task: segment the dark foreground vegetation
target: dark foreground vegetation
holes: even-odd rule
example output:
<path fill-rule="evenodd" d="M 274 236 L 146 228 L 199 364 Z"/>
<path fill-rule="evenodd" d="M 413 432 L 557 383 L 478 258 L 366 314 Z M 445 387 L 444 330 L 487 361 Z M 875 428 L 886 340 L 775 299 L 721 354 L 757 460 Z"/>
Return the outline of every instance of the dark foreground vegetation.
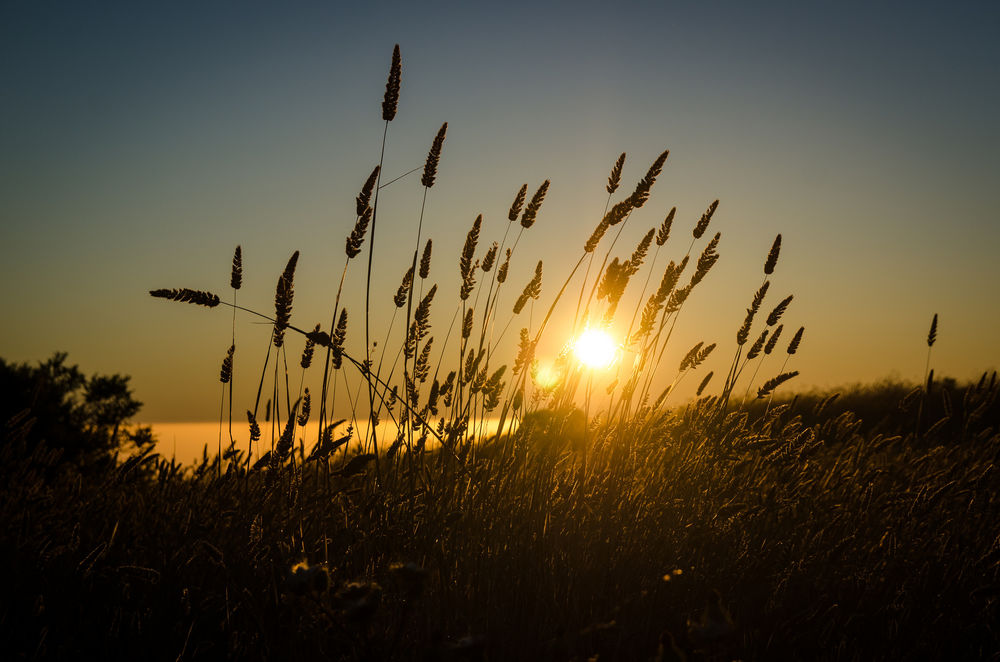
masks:
<path fill-rule="evenodd" d="M 372 464 L 339 455 L 323 460 L 269 466 L 247 473 L 240 453 L 185 469 L 143 448 L 126 456 L 83 457 L 51 445 L 36 432 L 47 425 L 31 408 L 5 419 L 0 439 L 0 552 L 5 571 L 0 636 L 4 659 L 308 660 L 455 659 L 706 659 L 991 659 L 1000 648 L 1000 482 L 999 385 L 989 376 L 977 384 L 933 383 L 930 394 L 893 385 L 852 389 L 836 399 L 814 394 L 713 419 L 710 399 L 647 415 L 634 430 L 592 426 L 586 441 L 560 415 L 529 417 L 508 446 L 486 444 L 461 456 L 429 451 L 419 473 L 400 461 L 377 481 Z M 928 423 L 916 429 L 916 409 Z"/>

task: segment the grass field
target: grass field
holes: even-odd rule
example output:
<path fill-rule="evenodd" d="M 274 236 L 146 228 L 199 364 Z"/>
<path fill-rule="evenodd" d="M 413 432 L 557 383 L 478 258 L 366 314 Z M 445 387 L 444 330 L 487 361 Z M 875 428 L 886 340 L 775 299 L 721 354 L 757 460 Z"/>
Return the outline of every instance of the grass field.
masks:
<path fill-rule="evenodd" d="M 450 295 L 429 277 L 433 243 L 423 234 L 423 202 L 410 261 L 386 267 L 403 273 L 387 328 L 373 328 L 373 279 L 381 163 L 363 182 L 327 324 L 291 324 L 298 251 L 277 278 L 273 315 L 238 305 L 243 273 L 242 250 L 232 255 L 231 301 L 205 289 L 154 289 L 151 296 L 233 314 L 231 345 L 221 360 L 220 436 L 193 467 L 154 454 L 148 435 L 130 434 L 140 447 L 114 453 L 138 404 L 128 399 L 127 377 L 91 380 L 48 363 L 88 389 L 77 414 L 77 430 L 109 451 L 74 460 L 32 430 L 56 426 L 30 403 L 7 413 L 0 435 L 0 554 L 8 572 L 0 620 L 4 659 L 318 660 L 823 659 L 996 659 L 1000 646 L 1000 477 L 1000 389 L 995 372 L 967 385 L 933 376 L 931 351 L 937 336 L 936 314 L 927 337 L 926 377 L 920 385 L 888 383 L 796 395 L 788 383 L 805 328 L 795 323 L 782 335 L 793 295 L 768 297 L 782 248 L 779 234 L 750 280 L 747 308 L 740 327 L 704 333 L 721 341 L 680 348 L 673 332 L 686 302 L 719 259 L 720 234 L 708 232 L 719 201 L 710 202 L 687 236 L 676 229 L 674 208 L 620 255 L 614 249 L 627 222 L 635 226 L 670 153 L 664 150 L 627 194 L 620 193 L 625 153 L 611 165 L 606 204 L 569 275 L 551 280 L 527 234 L 540 213 L 550 182 L 519 188 L 495 242 L 477 218 L 466 233 Z M 259 376 L 237 340 L 237 315 L 272 325 Z M 553 316 L 572 320 L 572 340 L 549 366 L 535 359 Z M 425 203 L 446 147 L 447 123 L 433 137 L 420 180 Z M 396 47 L 383 101 L 384 136 L 397 111 L 401 59 Z M 365 304 L 348 318 L 343 297 L 349 273 Z M 512 259 L 535 267 L 520 289 L 507 278 Z M 255 402 L 233 403 L 235 378 L 253 381 Z M 726 372 L 701 374 L 715 351 L 731 353 Z M 595 388 L 593 371 L 610 366 L 618 377 Z M 237 443 L 227 432 L 236 419 L 250 441 Z M 758 375 L 766 357 L 782 364 L 778 372 Z M 678 392 L 681 381 L 698 389 L 685 401 Z M 664 245 L 676 259 L 656 264 Z"/>
<path fill-rule="evenodd" d="M 997 650 L 1000 513 L 996 464 L 1000 450 L 998 385 L 988 378 L 981 384 L 936 392 L 933 431 L 917 436 L 893 386 L 847 392 L 831 404 L 817 396 L 712 421 L 697 404 L 654 416 L 625 444 L 615 429 L 602 431 L 587 454 L 553 431 L 555 421 L 541 417 L 509 454 L 489 445 L 460 462 L 441 451 L 430 455 L 414 487 L 403 467 L 376 476 L 348 462 L 313 461 L 287 470 L 246 474 L 237 461 L 219 476 L 213 462 L 187 470 L 151 455 L 82 472 L 59 465 L 42 448 L 16 450 L 17 429 L 6 431 L 0 513 L 7 584 L 1 631 L 10 659 L 222 659 L 589 659 L 645 659 L 655 655 L 664 632 L 692 659 L 989 659 Z M 731 629 L 701 620 L 714 589 L 734 620 Z M 847 402 L 874 415 L 862 420 L 837 404 Z"/>

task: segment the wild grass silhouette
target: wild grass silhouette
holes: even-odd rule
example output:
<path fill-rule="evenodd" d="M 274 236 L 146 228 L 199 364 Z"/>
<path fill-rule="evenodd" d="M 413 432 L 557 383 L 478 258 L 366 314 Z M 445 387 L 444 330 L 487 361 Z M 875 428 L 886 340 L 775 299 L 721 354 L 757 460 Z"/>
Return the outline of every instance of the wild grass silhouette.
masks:
<path fill-rule="evenodd" d="M 236 378 L 257 379 L 257 399 L 246 409 L 252 445 L 243 449 L 233 440 L 188 469 L 146 450 L 84 471 L 30 438 L 29 416 L 12 417 L 3 431 L 0 528 L 12 580 L 1 633 L 14 658 L 315 659 L 671 659 L 845 659 L 988 656 L 1000 647 L 997 614 L 1000 519 L 997 502 L 1000 406 L 995 372 L 970 385 L 928 378 L 918 387 L 889 384 L 834 393 L 782 395 L 805 329 L 778 343 L 794 298 L 768 299 L 782 246 L 780 234 L 762 261 L 761 285 L 747 293 L 748 306 L 724 378 L 701 375 L 695 400 L 668 405 L 671 392 L 725 342 L 707 338 L 689 348 L 672 348 L 673 332 L 687 300 L 720 258 L 721 233 L 705 237 L 720 203 L 711 201 L 672 261 L 657 264 L 679 219 L 673 208 L 629 250 L 614 252 L 625 224 L 635 223 L 670 155 L 663 150 L 626 196 L 616 200 L 628 159 L 616 158 L 607 182 L 608 199 L 568 276 L 554 281 L 522 238 L 542 217 L 549 181 L 517 189 L 502 236 L 491 240 L 481 215 L 473 221 L 458 260 L 459 290 L 449 295 L 431 281 L 432 242 L 423 236 L 423 208 L 447 152 L 446 123 L 433 138 L 420 181 L 424 190 L 416 241 L 391 305 L 405 320 L 374 346 L 371 321 L 373 253 L 388 124 L 399 110 L 402 59 L 396 46 L 383 102 L 384 135 L 379 162 L 361 186 L 327 332 L 318 324 L 292 324 L 297 251 L 276 280 L 274 314 L 245 309 L 236 302 L 244 270 L 239 246 L 232 259 L 232 303 L 204 289 L 157 289 L 152 297 L 234 310 L 233 335 L 220 369 L 223 410 Z M 557 310 L 574 319 L 574 334 L 628 320 L 617 378 L 601 395 L 567 348 L 543 380 L 534 354 Z M 260 377 L 247 376 L 236 332 L 236 311 L 274 324 Z M 364 334 L 343 307 L 342 292 L 354 260 L 366 249 Z M 521 287 L 506 282 L 517 260 L 535 269 Z M 782 369 L 758 381 L 762 358 L 783 355 Z M 303 385 L 307 369 L 323 376 L 318 401 Z M 314 411 L 320 422 L 318 438 L 305 440 L 301 433 Z M 286 356 L 300 340 L 299 386 Z M 381 447 L 375 423 L 387 421 L 396 434 Z M 508 332 L 520 339 L 514 356 L 501 351 Z M 351 387 L 365 391 L 369 407 L 359 411 Z M 666 364 L 667 346 L 683 353 L 679 365 Z"/>

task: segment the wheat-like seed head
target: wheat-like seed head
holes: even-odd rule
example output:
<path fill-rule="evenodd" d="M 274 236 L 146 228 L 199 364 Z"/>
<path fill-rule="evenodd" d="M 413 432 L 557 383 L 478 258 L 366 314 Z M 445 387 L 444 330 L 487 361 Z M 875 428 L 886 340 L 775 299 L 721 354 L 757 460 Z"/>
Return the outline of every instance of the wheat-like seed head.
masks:
<path fill-rule="evenodd" d="M 542 267 L 541 259 L 536 266 L 534 276 L 525 287 L 521 294 L 516 301 L 514 307 L 513 311 L 515 315 L 520 313 L 529 299 L 537 299 L 541 291 Z"/>
<path fill-rule="evenodd" d="M 584 245 L 584 251 L 591 254 L 596 248 L 600 241 L 603 237 L 609 227 L 608 217 L 606 215 L 599 223 Z"/>
<path fill-rule="evenodd" d="M 437 285 L 435 283 L 419 303 L 414 314 L 414 318 L 406 337 L 404 345 L 404 354 L 408 359 L 414 357 L 417 346 L 426 336 L 430 327 L 429 320 L 430 307 L 437 289 Z"/>
<path fill-rule="evenodd" d="M 770 355 L 772 352 L 781 334 L 784 326 L 779 324 L 774 330 L 770 336 L 765 346 L 764 351 L 765 355 Z"/>
<path fill-rule="evenodd" d="M 629 277 L 637 273 L 646 256 L 655 234 L 655 229 L 650 229 L 640 241 L 630 257 L 623 266 Z"/>
<path fill-rule="evenodd" d="M 663 246 L 666 242 L 668 240 L 673 221 L 676 211 L 676 207 L 672 207 L 662 223 L 657 233 L 656 240 L 657 246 Z"/>
<path fill-rule="evenodd" d="M 492 268 L 495 262 L 498 246 L 497 242 L 494 241 L 483 258 L 480 267 L 484 273 L 488 273 Z"/>
<path fill-rule="evenodd" d="M 507 278 L 512 251 L 507 247 L 505 260 L 498 269 L 497 276 L 497 283 L 500 284 L 504 283 Z"/>
<path fill-rule="evenodd" d="M 787 355 L 794 355 L 797 351 L 801 341 L 804 331 L 804 327 L 800 327 L 798 331 L 795 334 L 787 349 Z"/>
<path fill-rule="evenodd" d="M 380 166 L 375 166 L 373 170 L 364 183 L 356 199 L 356 215 L 360 217 L 364 215 L 366 209 L 370 208 L 371 199 L 375 184 L 378 178 L 380 170 Z"/>
<path fill-rule="evenodd" d="M 297 422 L 299 426 L 304 427 L 307 423 L 309 419 L 311 411 L 311 395 L 308 387 L 306 387 L 304 393 L 301 406 L 301 409 L 298 416 Z"/>
<path fill-rule="evenodd" d="M 678 311 L 684 303 L 690 294 L 692 287 L 690 283 L 686 286 L 673 290 L 667 303 L 664 309 L 666 313 L 672 313 Z"/>
<path fill-rule="evenodd" d="M 183 302 L 212 307 L 219 305 L 220 301 L 220 297 L 210 292 L 185 288 L 177 289 L 160 289 L 152 290 L 148 293 L 155 298 L 164 298 L 172 301 Z"/>
<path fill-rule="evenodd" d="M 521 217 L 521 226 L 526 229 L 530 228 L 534 224 L 538 212 L 550 185 L 550 180 L 545 180 L 536 191 L 531 200 L 527 204 Z"/>
<path fill-rule="evenodd" d="M 694 361 L 703 345 L 703 341 L 693 346 L 683 358 L 680 363 L 679 370 L 680 372 L 684 372 Z"/>
<path fill-rule="evenodd" d="M 405 274 L 397 291 L 393 298 L 393 302 L 398 309 L 405 306 L 409 290 L 413 281 L 414 268 L 410 266 Z"/>
<path fill-rule="evenodd" d="M 425 245 L 421 258 L 419 268 L 419 276 L 422 280 L 426 279 L 429 275 L 432 251 L 432 240 L 428 239 Z"/>
<path fill-rule="evenodd" d="M 372 217 L 373 211 L 371 207 L 366 207 L 358 218 L 351 234 L 347 237 L 345 250 L 348 260 L 356 257 L 361 251 L 367 229 Z"/>
<path fill-rule="evenodd" d="M 643 206 L 648 199 L 652 186 L 661 172 L 667 158 L 669 154 L 669 150 L 664 150 L 657 158 L 650 167 L 646 174 L 638 183 L 633 193 L 630 197 L 632 208 L 637 209 Z"/>
<path fill-rule="evenodd" d="M 700 397 L 714 374 L 714 371 L 710 371 L 703 379 L 699 385 L 696 392 L 696 397 Z"/>
<path fill-rule="evenodd" d="M 474 310 L 471 306 L 466 312 L 463 320 L 461 332 L 461 337 L 464 339 L 470 338 L 473 327 L 474 315 Z"/>
<path fill-rule="evenodd" d="M 433 342 L 433 337 L 429 337 L 415 363 L 414 370 L 414 378 L 421 383 L 425 383 L 429 376 L 430 364 L 430 354 Z M 412 398 L 410 402 L 416 403 L 416 398 Z"/>
<path fill-rule="evenodd" d="M 527 328 L 522 327 L 519 332 L 519 347 L 512 370 L 513 374 L 520 374 L 525 368 L 530 366 L 534 358 L 535 345 L 535 341 L 531 339 Z"/>
<path fill-rule="evenodd" d="M 737 343 L 741 346 L 747 342 L 753 319 L 760 307 L 769 287 L 769 281 L 765 281 L 757 291 L 754 296 L 751 306 L 748 309 L 744 321 L 737 334 Z"/>
<path fill-rule="evenodd" d="M 282 274 L 279 278 L 276 288 L 275 303 L 275 318 L 273 336 L 274 346 L 279 348 L 283 345 L 284 333 L 289 324 L 291 313 L 294 291 L 293 287 L 294 273 L 300 252 L 295 251 L 289 260 Z"/>
<path fill-rule="evenodd" d="M 618 158 L 611 171 L 606 189 L 609 195 L 614 193 L 617 189 L 619 187 L 622 173 L 623 165 L 627 154 L 623 152 Z"/>
<path fill-rule="evenodd" d="M 778 322 L 787 309 L 794 295 L 789 295 L 775 306 L 768 316 L 766 322 L 768 326 L 773 326 L 778 323 Z"/>
<path fill-rule="evenodd" d="M 346 309 L 341 309 L 335 331 L 331 341 L 331 354 L 332 368 L 339 369 L 342 364 L 344 343 L 346 339 L 347 319 L 347 314 Z"/>
<path fill-rule="evenodd" d="M 314 349 L 318 338 L 321 338 L 320 324 L 316 324 L 314 330 L 306 335 L 306 341 L 300 361 L 300 366 L 303 370 L 308 369 L 311 365 L 314 353 Z"/>
<path fill-rule="evenodd" d="M 394 48 L 389 75 L 386 85 L 386 89 L 382 106 L 382 114 L 383 120 L 388 121 L 393 120 L 397 112 L 399 97 L 401 78 L 401 59 L 399 46 L 397 43 Z"/>
<path fill-rule="evenodd" d="M 238 245 L 235 250 L 232 262 L 231 279 L 231 288 L 238 291 L 241 287 L 242 281 L 242 250 L 240 245 Z"/>
<path fill-rule="evenodd" d="M 765 263 L 764 271 L 765 275 L 772 275 L 779 256 L 781 245 L 781 234 L 778 234 L 775 239 L 770 250 Z"/>
<path fill-rule="evenodd" d="M 231 345 L 227 352 L 227 354 L 222 363 L 220 371 L 220 382 L 224 384 L 229 383 L 232 377 L 233 360 L 235 348 L 235 346 Z"/>
<path fill-rule="evenodd" d="M 718 206 L 719 202 L 720 201 L 716 200 L 711 203 L 709 207 L 699 220 L 693 231 L 693 235 L 695 239 L 699 239 L 703 235 L 709 224 Z"/>
<path fill-rule="evenodd" d="M 602 220 L 602 223 L 608 227 L 616 225 L 624 220 L 633 209 L 633 199 L 630 197 L 617 203 L 610 208 Z M 603 231 L 600 233 L 603 235 Z"/>
<path fill-rule="evenodd" d="M 460 258 L 460 272 L 462 279 L 462 283 L 460 289 L 460 297 L 462 301 L 466 300 L 474 287 L 475 283 L 475 268 L 473 264 L 473 259 L 477 243 L 479 238 L 482 221 L 482 216 L 480 213 L 475 220 L 472 227 L 468 233 L 466 239 Z"/>
<path fill-rule="evenodd" d="M 247 410 L 247 415 L 249 426 L 251 442 L 257 442 L 261 437 L 261 431 L 253 413 L 249 410 Z"/>
<path fill-rule="evenodd" d="M 524 184 L 519 190 L 514 199 L 508 213 L 508 219 L 512 222 L 517 220 L 526 199 L 527 184 Z"/>
<path fill-rule="evenodd" d="M 691 279 L 691 287 L 693 287 L 701 281 L 718 260 L 719 256 L 716 250 L 721 237 L 721 233 L 716 233 L 712 240 L 708 244 L 699 258 L 697 263 L 696 270 Z"/>
<path fill-rule="evenodd" d="M 761 334 L 751 347 L 747 354 L 746 359 L 748 360 L 752 360 L 759 356 L 767 339 L 769 329 L 765 328 Z"/>
<path fill-rule="evenodd" d="M 759 388 L 757 398 L 761 399 L 767 396 L 783 383 L 793 378 L 799 374 L 798 370 L 790 372 L 783 373 L 773 378 L 768 380 Z"/>
<path fill-rule="evenodd" d="M 927 339 L 927 344 L 929 348 L 935 343 L 937 335 L 938 318 L 938 314 L 935 313 L 933 317 Z"/>
<path fill-rule="evenodd" d="M 426 160 L 424 170 L 421 181 L 423 185 L 428 188 L 432 187 L 435 181 L 436 173 L 441 153 L 443 143 L 446 133 L 448 124 L 445 121 L 442 125 L 434 139 Z"/>

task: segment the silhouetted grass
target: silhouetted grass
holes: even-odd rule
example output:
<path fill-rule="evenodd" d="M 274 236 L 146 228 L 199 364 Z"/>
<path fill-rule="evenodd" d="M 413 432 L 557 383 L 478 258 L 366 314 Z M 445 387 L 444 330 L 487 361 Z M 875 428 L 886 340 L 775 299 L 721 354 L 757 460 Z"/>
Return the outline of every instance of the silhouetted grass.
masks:
<path fill-rule="evenodd" d="M 952 386 L 952 426 L 918 438 L 910 417 L 887 418 L 872 428 L 833 402 L 817 415 L 824 393 L 716 419 L 704 401 L 652 416 L 623 448 L 612 428 L 593 438 L 585 469 L 580 431 L 550 413 L 525 420 L 526 442 L 509 454 L 495 443 L 459 464 L 444 452 L 432 453 L 414 491 L 403 471 L 385 471 L 380 482 L 357 461 L 335 470 L 300 453 L 297 471 L 246 471 L 237 451 L 219 478 L 216 457 L 187 470 L 149 453 L 82 475 L 70 465 L 51 475 L 58 461 L 42 447 L 19 447 L 17 425 L 4 431 L 0 523 L 7 582 L 1 634 L 11 660 L 36 655 L 46 659 L 221 659 L 436 659 L 482 643 L 488 659 L 646 658 L 655 654 L 661 633 L 669 631 L 688 654 L 749 659 L 977 659 L 997 651 L 998 480 L 995 467 L 1000 451 L 998 385 L 987 378 L 982 385 Z M 887 385 L 848 390 L 837 400 L 878 415 L 898 409 L 901 387 Z M 736 621 L 732 634 L 706 640 L 699 620 L 713 588 Z"/>
<path fill-rule="evenodd" d="M 380 161 L 360 189 L 339 284 L 330 292 L 331 330 L 292 322 L 296 251 L 277 280 L 273 316 L 236 305 L 242 277 L 241 250 L 233 256 L 232 304 L 205 289 L 156 289 L 152 296 L 214 308 L 224 305 L 274 323 L 252 410 L 247 406 L 252 446 L 244 450 L 231 442 L 190 469 L 148 452 L 81 470 L 29 439 L 30 410 L 7 421 L 0 446 L 0 537 L 11 578 L 0 629 L 12 657 L 60 659 L 589 659 L 645 659 L 677 648 L 698 659 L 982 657 L 997 650 L 998 482 L 994 468 L 1000 449 L 996 378 L 963 387 L 928 376 L 918 389 L 891 385 L 783 399 L 788 363 L 800 349 L 804 329 L 780 336 L 794 297 L 767 300 L 781 251 L 780 234 L 762 261 L 763 281 L 745 289 L 748 306 L 743 325 L 681 349 L 670 344 L 685 303 L 720 258 L 721 233 L 705 236 L 720 206 L 712 200 L 677 251 L 669 240 L 676 209 L 645 228 L 639 243 L 613 255 L 626 224 L 636 225 L 670 153 L 662 151 L 629 193 L 615 201 L 625 169 L 625 153 L 612 165 L 606 203 L 567 277 L 554 280 L 523 235 L 545 219 L 543 204 L 550 182 L 520 188 L 499 233 L 479 214 L 465 237 L 453 293 L 430 281 L 430 243 L 423 243 L 423 202 L 448 157 L 442 125 L 426 159 L 413 255 L 393 299 L 393 311 L 406 311 L 404 328 L 371 334 L 373 243 L 381 188 L 381 166 L 388 128 L 400 101 L 401 55 L 395 48 L 384 100 Z M 602 400 L 568 347 L 559 354 L 549 379 L 540 379 L 535 353 L 558 306 L 566 317 L 575 303 L 573 334 L 629 320 L 614 378 Z M 736 340 L 728 372 L 713 382 L 700 375 L 699 399 L 679 406 L 671 394 L 726 338 Z M 231 399 L 241 353 L 235 323 L 220 375 Z M 348 315 L 340 295 L 364 268 L 365 315 Z M 298 393 L 292 394 L 286 351 L 302 341 Z M 318 404 L 301 385 L 323 361 Z M 774 352 L 784 359 L 780 371 L 756 378 L 764 358 Z M 298 439 L 314 408 L 321 432 L 316 442 Z M 257 423 L 261 398 L 269 381 L 264 420 L 272 424 L 269 447 Z M 395 437 L 380 446 L 375 421 L 389 421 Z M 369 238 L 367 267 L 349 269 Z M 507 330 L 520 339 L 513 357 L 504 350 Z M 510 271 L 512 264 L 535 268 L 530 277 Z M 675 254 L 665 267 L 656 263 L 661 251 Z"/>

